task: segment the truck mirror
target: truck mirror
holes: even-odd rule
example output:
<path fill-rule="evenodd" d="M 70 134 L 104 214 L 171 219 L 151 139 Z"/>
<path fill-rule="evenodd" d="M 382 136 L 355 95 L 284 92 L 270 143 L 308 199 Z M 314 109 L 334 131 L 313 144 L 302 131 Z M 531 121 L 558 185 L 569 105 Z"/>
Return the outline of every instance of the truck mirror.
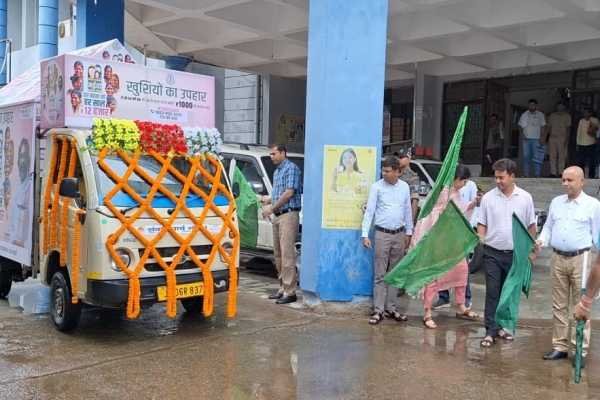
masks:
<path fill-rule="evenodd" d="M 251 185 L 253 189 L 256 194 L 263 194 L 264 190 L 264 186 L 263 183 L 259 182 L 250 182 Z"/>
<path fill-rule="evenodd" d="M 79 182 L 78 178 L 71 177 L 69 178 L 64 178 L 61 183 L 59 191 L 60 196 L 68 197 L 69 198 L 76 199 L 80 197 L 79 188 Z"/>
<path fill-rule="evenodd" d="M 232 186 L 232 193 L 235 198 L 239 197 L 240 193 L 240 187 L 238 182 L 234 182 Z"/>

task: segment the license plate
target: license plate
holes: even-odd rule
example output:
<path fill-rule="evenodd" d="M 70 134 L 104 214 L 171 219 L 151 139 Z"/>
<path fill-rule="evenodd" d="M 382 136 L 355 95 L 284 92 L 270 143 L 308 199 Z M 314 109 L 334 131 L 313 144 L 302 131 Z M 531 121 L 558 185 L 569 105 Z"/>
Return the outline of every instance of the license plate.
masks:
<path fill-rule="evenodd" d="M 198 283 L 182 284 L 176 286 L 176 299 L 203 296 L 203 282 L 196 282 Z M 157 287 L 157 291 L 158 301 L 166 301 L 167 297 L 167 286 L 161 286 Z"/>

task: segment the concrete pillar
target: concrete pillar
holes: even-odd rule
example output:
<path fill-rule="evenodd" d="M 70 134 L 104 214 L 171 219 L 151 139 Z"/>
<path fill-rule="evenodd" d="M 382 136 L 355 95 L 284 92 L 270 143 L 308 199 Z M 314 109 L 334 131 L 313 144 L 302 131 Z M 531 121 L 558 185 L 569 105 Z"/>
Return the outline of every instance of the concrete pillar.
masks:
<path fill-rule="evenodd" d="M 39 0 L 38 23 L 38 38 L 39 54 L 40 60 L 51 57 L 56 56 L 58 52 L 58 0 Z"/>
<path fill-rule="evenodd" d="M 7 0 L 0 0 L 0 40 L 7 39 Z M 6 52 L 6 48 L 7 46 L 5 42 L 0 42 L 0 85 L 6 84 L 8 65 L 4 65 Z M 3 64 L 5 68 L 2 68 Z M 8 60 L 5 61 L 8 62 Z"/>
<path fill-rule="evenodd" d="M 443 82 L 439 77 L 427 75 L 417 68 L 415 80 L 414 92 L 413 139 L 415 145 L 423 146 L 432 149 L 434 158 L 441 158 L 441 125 L 443 110 Z"/>
<path fill-rule="evenodd" d="M 335 230 L 322 228 L 323 182 L 323 161 L 324 145 L 376 146 L 377 150 L 377 172 L 381 155 L 383 106 L 388 8 L 388 0 L 311 0 L 309 10 L 309 26 L 306 135 L 305 146 L 304 204 L 302 244 L 301 286 L 308 301 L 318 298 L 328 301 L 350 301 L 356 296 L 370 296 L 372 292 L 372 281 L 373 253 L 362 248 L 359 230 Z"/>
<path fill-rule="evenodd" d="M 117 39 L 124 44 L 124 0 L 77 0 L 76 9 L 76 40 L 77 48 L 82 48 L 94 45 L 108 40 Z"/>

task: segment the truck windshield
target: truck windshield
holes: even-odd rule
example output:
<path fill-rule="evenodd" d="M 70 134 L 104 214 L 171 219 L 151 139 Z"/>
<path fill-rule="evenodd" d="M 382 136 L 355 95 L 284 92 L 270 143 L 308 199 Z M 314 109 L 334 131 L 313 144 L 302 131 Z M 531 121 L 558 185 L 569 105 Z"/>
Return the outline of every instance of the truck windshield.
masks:
<path fill-rule="evenodd" d="M 271 183 L 273 182 L 273 178 L 276 167 L 273 163 L 269 156 L 262 156 L 261 159 L 264 166 L 269 177 Z M 303 175 L 304 172 L 304 157 L 297 157 L 291 156 L 287 158 L 299 167 Z"/>
<path fill-rule="evenodd" d="M 115 187 L 115 182 L 100 168 L 96 166 L 96 171 L 98 188 L 101 201 L 103 201 L 105 196 Z M 138 164 L 144 171 L 148 175 L 153 178 L 157 177 L 162 167 L 153 157 L 145 155 L 140 157 Z M 144 198 L 152 187 L 137 174 L 132 173 L 128 181 L 128 185 L 137 193 Z M 105 161 L 112 170 L 119 176 L 123 176 L 129 166 L 119 157 L 115 155 L 106 157 Z M 183 187 L 182 183 L 174 177 L 171 173 L 167 172 L 164 177 L 162 184 L 175 195 L 179 196 Z M 126 207 L 138 204 L 126 193 L 123 190 L 114 196 L 112 200 L 116 206 Z M 190 165 L 184 158 L 172 160 L 174 165 L 182 174 L 187 175 L 189 172 Z M 196 184 L 207 193 L 211 190 L 212 185 L 197 175 Z M 166 197 L 161 192 L 157 192 L 154 199 Z M 226 174 L 222 174 L 222 183 L 227 186 L 224 176 Z M 160 207 L 161 201 L 156 204 L 153 200 L 154 207 Z M 190 192 L 188 197 L 199 197 Z M 93 157 L 94 164 L 97 166 L 97 158 Z M 167 206 L 173 206 L 172 202 L 168 201 Z"/>

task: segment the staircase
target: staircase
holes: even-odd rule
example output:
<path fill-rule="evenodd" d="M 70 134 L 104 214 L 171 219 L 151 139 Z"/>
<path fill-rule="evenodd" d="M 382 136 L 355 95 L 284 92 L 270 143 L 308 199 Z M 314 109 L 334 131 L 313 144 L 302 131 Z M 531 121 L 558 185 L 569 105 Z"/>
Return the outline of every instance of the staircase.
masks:
<path fill-rule="evenodd" d="M 557 196 L 565 193 L 559 178 L 517 178 L 517 185 L 531 194 L 536 208 L 547 210 L 552 199 Z M 587 179 L 583 190 L 589 195 L 594 196 L 599 199 L 600 179 Z M 472 179 L 486 192 L 495 187 L 494 177 L 476 177 Z"/>

